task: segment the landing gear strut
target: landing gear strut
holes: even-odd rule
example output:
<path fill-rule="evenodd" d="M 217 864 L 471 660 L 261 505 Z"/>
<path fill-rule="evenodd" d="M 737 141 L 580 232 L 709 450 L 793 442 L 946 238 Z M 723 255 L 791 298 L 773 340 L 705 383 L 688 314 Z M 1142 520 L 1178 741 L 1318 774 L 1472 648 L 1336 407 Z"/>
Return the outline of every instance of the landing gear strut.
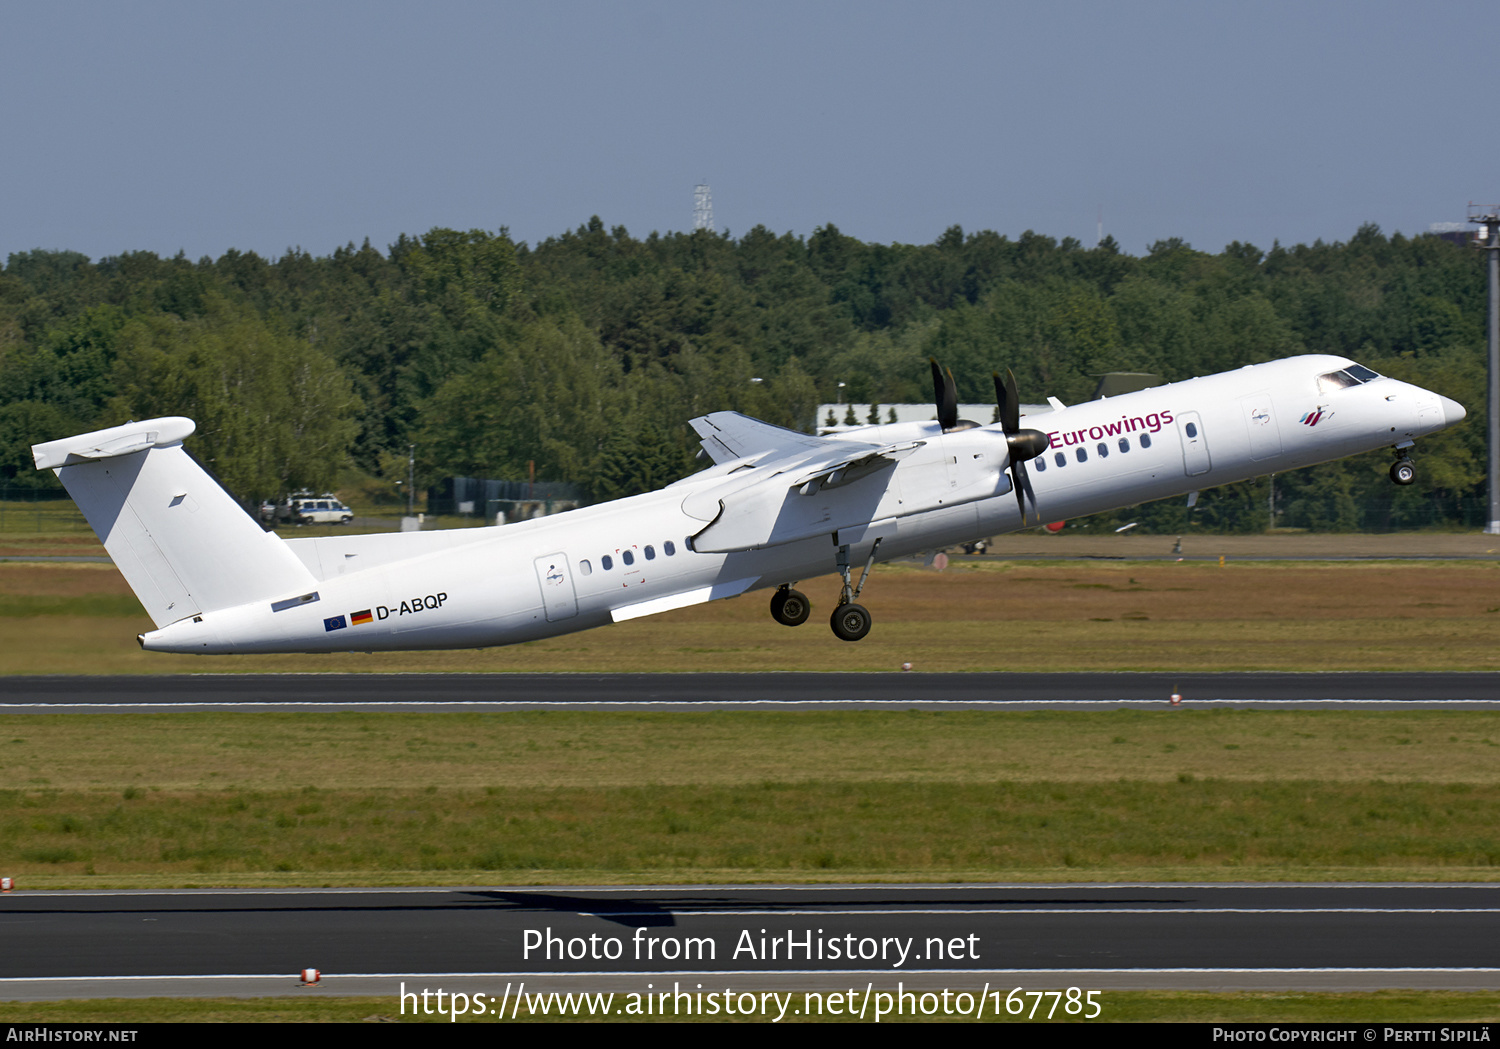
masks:
<path fill-rule="evenodd" d="M 773 593 L 770 604 L 771 615 L 776 622 L 786 626 L 799 626 L 809 618 L 811 607 L 806 595 L 784 584 Z"/>
<path fill-rule="evenodd" d="M 843 581 L 838 606 L 830 618 L 830 625 L 835 636 L 844 641 L 859 641 L 867 635 L 872 625 L 872 618 L 868 610 L 856 602 L 868 578 L 874 563 L 881 539 L 876 539 L 863 570 L 857 587 L 851 586 L 849 555 L 850 548 L 848 544 L 838 546 L 837 565 Z"/>

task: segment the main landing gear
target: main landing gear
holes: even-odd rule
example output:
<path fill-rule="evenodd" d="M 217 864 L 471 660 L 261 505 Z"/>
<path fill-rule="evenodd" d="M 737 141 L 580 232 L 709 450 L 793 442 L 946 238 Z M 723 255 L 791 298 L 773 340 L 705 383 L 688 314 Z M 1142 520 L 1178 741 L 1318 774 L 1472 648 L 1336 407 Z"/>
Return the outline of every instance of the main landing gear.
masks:
<path fill-rule="evenodd" d="M 872 624 L 871 615 L 865 607 L 852 601 L 841 605 L 833 612 L 830 622 L 833 633 L 841 640 L 852 642 L 862 640 L 868 633 Z"/>
<path fill-rule="evenodd" d="M 852 586 L 849 559 L 850 548 L 848 544 L 838 546 L 837 566 L 843 582 L 838 604 L 830 619 L 830 625 L 835 636 L 844 641 L 859 641 L 869 633 L 872 623 L 871 613 L 856 601 L 862 591 L 874 563 L 881 540 L 877 539 L 873 545 L 857 586 Z M 770 603 L 771 615 L 775 621 L 787 626 L 799 626 L 809 618 L 811 607 L 806 595 L 784 583 L 773 593 Z"/>
<path fill-rule="evenodd" d="M 771 615 L 776 622 L 786 626 L 799 626 L 809 618 L 811 607 L 806 595 L 784 584 L 773 593 L 770 604 Z"/>
<path fill-rule="evenodd" d="M 1408 450 L 1413 446 L 1410 441 L 1394 447 L 1396 459 L 1390 468 L 1389 473 L 1390 478 L 1395 484 L 1403 486 L 1410 485 L 1416 480 L 1416 466 L 1408 454 Z"/>
<path fill-rule="evenodd" d="M 837 566 L 842 579 L 842 586 L 838 604 L 830 619 L 830 625 L 833 632 L 840 640 L 852 642 L 861 640 L 868 634 L 872 624 L 872 617 L 867 609 L 856 602 L 867 580 L 874 563 L 882 539 L 876 539 L 869 554 L 857 587 L 852 587 L 849 562 L 850 546 L 844 543 L 838 547 Z"/>

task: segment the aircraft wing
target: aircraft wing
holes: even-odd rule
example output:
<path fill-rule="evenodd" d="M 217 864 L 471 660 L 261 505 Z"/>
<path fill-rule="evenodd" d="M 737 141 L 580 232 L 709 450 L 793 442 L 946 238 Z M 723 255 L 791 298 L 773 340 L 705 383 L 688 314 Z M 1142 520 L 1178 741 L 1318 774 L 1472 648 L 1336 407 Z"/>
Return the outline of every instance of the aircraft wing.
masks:
<path fill-rule="evenodd" d="M 764 422 L 735 412 L 724 411 L 693 419 L 690 424 L 701 439 L 702 447 L 716 465 L 748 457 L 769 454 L 779 456 L 803 455 L 828 448 L 824 439 Z"/>
<path fill-rule="evenodd" d="M 812 495 L 822 490 L 835 488 L 851 483 L 891 465 L 914 452 L 925 444 L 921 440 L 876 447 L 868 445 L 859 446 L 860 451 L 842 458 L 836 463 L 820 463 L 794 481 L 793 485 L 803 495 Z"/>

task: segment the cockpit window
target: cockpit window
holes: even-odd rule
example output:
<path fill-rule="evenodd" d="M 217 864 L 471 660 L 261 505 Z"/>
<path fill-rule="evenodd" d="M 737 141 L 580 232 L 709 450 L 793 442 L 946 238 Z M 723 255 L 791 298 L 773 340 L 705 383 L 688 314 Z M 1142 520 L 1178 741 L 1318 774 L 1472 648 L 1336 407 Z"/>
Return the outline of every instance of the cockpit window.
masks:
<path fill-rule="evenodd" d="M 1318 377 L 1319 394 L 1330 394 L 1338 390 L 1361 384 L 1382 377 L 1377 373 L 1361 365 L 1351 364 L 1347 369 L 1323 374 Z"/>
<path fill-rule="evenodd" d="M 1324 374 L 1318 377 L 1319 394 L 1330 394 L 1340 389 L 1351 387 L 1359 384 L 1359 380 L 1355 378 L 1346 371 L 1343 370 Z"/>

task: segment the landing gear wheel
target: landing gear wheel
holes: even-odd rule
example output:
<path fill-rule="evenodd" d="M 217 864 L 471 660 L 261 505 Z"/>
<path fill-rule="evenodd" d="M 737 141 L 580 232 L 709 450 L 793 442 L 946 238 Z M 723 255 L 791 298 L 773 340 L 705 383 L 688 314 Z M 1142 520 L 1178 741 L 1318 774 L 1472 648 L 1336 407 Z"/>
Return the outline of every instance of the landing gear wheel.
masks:
<path fill-rule="evenodd" d="M 861 604 L 847 603 L 838 607 L 831 616 L 830 624 L 835 636 L 842 640 L 852 642 L 861 640 L 867 635 L 871 627 L 871 615 Z"/>
<path fill-rule="evenodd" d="M 777 622 L 786 626 L 799 626 L 809 618 L 811 607 L 806 595 L 794 589 L 784 588 L 776 591 L 771 598 L 770 607 L 772 617 Z"/>
<path fill-rule="evenodd" d="M 1404 486 L 1414 483 L 1416 476 L 1416 469 L 1412 459 L 1402 458 L 1393 463 L 1388 474 L 1395 484 Z"/>

